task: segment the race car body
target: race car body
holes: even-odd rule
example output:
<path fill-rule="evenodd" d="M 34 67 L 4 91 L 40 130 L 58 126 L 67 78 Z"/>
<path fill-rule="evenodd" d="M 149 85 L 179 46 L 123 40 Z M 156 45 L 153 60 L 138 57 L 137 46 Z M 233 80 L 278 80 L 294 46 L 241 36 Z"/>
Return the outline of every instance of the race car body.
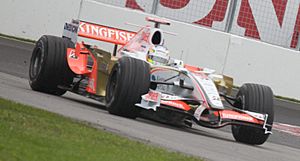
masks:
<path fill-rule="evenodd" d="M 244 84 L 239 90 L 235 97 L 231 96 L 233 84 L 233 79 L 225 75 L 215 74 L 213 70 L 185 64 L 180 60 L 169 57 L 169 52 L 164 46 L 164 33 L 173 34 L 161 30 L 159 25 L 171 25 L 168 21 L 160 19 L 147 17 L 146 20 L 155 23 L 154 28 L 149 25 L 143 26 L 138 32 L 133 32 L 83 21 L 75 20 L 65 24 L 63 38 L 51 36 L 42 36 L 36 44 L 33 52 L 29 72 L 31 89 L 52 94 L 61 95 L 68 91 L 95 99 L 105 104 L 109 113 L 131 118 L 135 118 L 141 115 L 167 123 L 186 126 L 190 127 L 195 124 L 211 128 L 218 128 L 228 125 L 232 125 L 232 134 L 237 141 L 249 144 L 263 144 L 271 133 L 273 121 L 273 93 L 269 87 L 257 84 Z M 111 53 L 103 50 L 93 44 L 78 40 L 78 38 L 90 39 L 115 44 L 115 50 Z M 225 106 L 224 100 L 227 102 Z"/>

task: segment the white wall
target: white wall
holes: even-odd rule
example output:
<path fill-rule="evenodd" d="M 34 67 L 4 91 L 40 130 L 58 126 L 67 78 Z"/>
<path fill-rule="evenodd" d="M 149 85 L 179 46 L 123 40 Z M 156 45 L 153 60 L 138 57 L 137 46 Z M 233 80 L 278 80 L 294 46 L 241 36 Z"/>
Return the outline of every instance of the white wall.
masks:
<path fill-rule="evenodd" d="M 61 35 L 65 21 L 69 21 L 73 18 L 77 18 L 78 13 L 79 9 L 80 0 L 2 0 L 0 7 L 0 18 L 1 22 L 0 29 L 0 33 L 36 40 L 42 35 L 44 34 Z"/>
<path fill-rule="evenodd" d="M 166 44 L 171 51 L 174 57 L 183 59 L 186 63 L 216 69 L 217 71 L 234 77 L 236 85 L 240 85 L 245 82 L 251 82 L 265 84 L 271 86 L 275 94 L 288 97 L 300 99 L 298 83 L 300 79 L 299 71 L 300 51 L 294 51 L 271 45 L 221 32 L 216 31 L 175 21 L 171 21 L 172 23 L 170 27 L 163 27 L 165 30 L 178 33 L 178 36 L 166 35 Z M 0 7 L 0 16 L 1 22 L 0 29 L 0 33 L 21 37 L 33 39 L 37 39 L 44 34 L 61 35 L 63 27 L 65 21 L 69 21 L 73 18 L 77 18 L 80 4 L 80 0 L 32 0 L 28 1 L 18 0 L 5 0 Z M 115 7 L 92 1 L 84 1 L 80 16 L 84 20 L 133 31 L 137 31 L 138 28 L 126 25 L 125 22 L 129 22 L 142 25 L 146 24 L 145 17 L 150 15 L 145 13 L 124 8 Z M 104 45 L 104 48 L 111 50 L 112 49 Z"/>
<path fill-rule="evenodd" d="M 232 76 L 237 79 L 235 79 L 235 84 L 240 85 L 246 82 L 250 82 L 259 83 L 271 86 L 275 94 L 285 96 L 296 98 L 300 98 L 299 92 L 300 88 L 299 84 L 300 82 L 300 76 L 299 72 L 300 68 L 300 51 L 289 50 L 281 47 L 275 46 L 269 44 L 263 43 L 253 40 L 231 35 L 230 46 L 226 63 L 224 67 L 224 73 Z"/>

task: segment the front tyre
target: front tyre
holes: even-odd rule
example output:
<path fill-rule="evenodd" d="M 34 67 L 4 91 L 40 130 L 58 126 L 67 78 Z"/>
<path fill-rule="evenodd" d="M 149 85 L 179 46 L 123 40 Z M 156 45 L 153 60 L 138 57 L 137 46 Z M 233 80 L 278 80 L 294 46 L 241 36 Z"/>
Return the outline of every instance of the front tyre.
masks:
<path fill-rule="evenodd" d="M 274 124 L 273 123 L 274 116 L 273 101 L 273 93 L 270 87 L 264 86 L 265 85 L 253 84 L 244 84 L 239 90 L 237 96 L 236 101 L 234 104 L 236 107 L 241 109 L 250 111 L 264 114 L 268 114 L 267 124 L 270 125 Z M 232 133 L 236 141 L 248 144 L 257 145 L 263 144 L 267 139 L 269 136 L 269 134 L 265 134 L 265 130 L 257 128 L 239 125 L 232 125 Z M 272 127 L 269 127 L 268 130 L 271 130 Z"/>
<path fill-rule="evenodd" d="M 73 82 L 74 74 L 70 69 L 68 65 L 66 56 L 67 52 L 67 48 L 74 48 L 74 44 L 70 40 L 48 35 L 44 35 L 38 40 L 34 49 L 32 55 L 30 63 L 29 76 L 29 84 L 33 90 L 51 94 L 58 95 L 62 95 L 67 91 L 62 89 L 58 88 L 59 85 L 64 86 L 69 86 Z"/>
<path fill-rule="evenodd" d="M 106 90 L 106 95 L 107 109 L 109 113 L 126 117 L 131 118 L 136 118 L 139 113 L 139 108 L 135 107 L 135 104 L 141 100 L 141 96 L 147 93 L 149 89 L 150 85 L 150 67 L 148 63 L 144 61 L 137 59 L 129 57 L 121 57 L 118 61 L 114 66 L 110 74 Z"/>

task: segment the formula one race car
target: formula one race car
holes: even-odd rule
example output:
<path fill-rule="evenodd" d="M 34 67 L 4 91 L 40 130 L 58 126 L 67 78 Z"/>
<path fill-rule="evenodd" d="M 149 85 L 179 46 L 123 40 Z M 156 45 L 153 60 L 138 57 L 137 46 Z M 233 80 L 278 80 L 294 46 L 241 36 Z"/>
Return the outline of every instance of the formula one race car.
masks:
<path fill-rule="evenodd" d="M 44 35 L 37 42 L 32 54 L 30 66 L 30 85 L 33 90 L 56 95 L 62 95 L 67 91 L 72 92 L 95 99 L 105 104 L 109 113 L 134 119 L 142 114 L 167 123 L 184 125 L 190 127 L 195 124 L 210 128 L 218 128 L 228 125 L 232 125 L 232 132 L 236 141 L 254 145 L 263 144 L 271 133 L 274 115 L 273 108 L 273 94 L 271 88 L 257 84 L 243 84 L 235 97 L 230 96 L 234 80 L 228 76 L 215 74 L 213 70 L 184 64 L 181 60 L 170 58 L 169 51 L 164 45 L 164 33 L 168 33 L 161 30 L 159 25 L 171 25 L 168 21 L 156 18 L 147 17 L 146 20 L 155 23 L 154 27 L 147 25 L 143 27 L 137 32 L 133 32 L 110 27 L 77 20 L 65 24 L 62 38 Z M 92 45 L 94 42 L 107 42 L 115 45 L 114 51 L 110 53 Z M 80 41 L 77 39 L 92 40 L 91 42 L 85 41 Z M 228 105 L 224 106 L 225 100 Z"/>

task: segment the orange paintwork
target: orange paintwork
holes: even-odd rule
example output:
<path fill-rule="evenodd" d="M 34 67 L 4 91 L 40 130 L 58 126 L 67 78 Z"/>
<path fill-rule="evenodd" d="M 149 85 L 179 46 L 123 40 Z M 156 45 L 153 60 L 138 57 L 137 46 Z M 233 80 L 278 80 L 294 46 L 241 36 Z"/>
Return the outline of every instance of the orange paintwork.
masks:
<path fill-rule="evenodd" d="M 97 84 L 96 85 L 97 79 L 97 62 L 95 57 L 90 52 L 83 44 L 84 43 L 77 43 L 75 49 L 71 48 L 68 48 L 67 51 L 67 61 L 70 68 L 75 74 L 84 75 L 88 76 L 89 78 L 88 85 L 86 88 L 87 92 L 91 93 L 96 94 L 96 90 Z M 88 69 L 87 66 L 88 59 L 88 55 L 90 55 L 92 58 L 94 63 L 93 64 L 92 69 Z"/>
<path fill-rule="evenodd" d="M 80 54 L 80 49 L 77 49 L 81 47 L 78 45 L 76 45 L 76 49 L 68 48 L 67 51 L 67 61 L 70 68 L 74 73 L 79 74 L 88 74 L 92 72 L 87 69 L 87 64 L 88 54 Z"/>
<path fill-rule="evenodd" d="M 184 67 L 185 68 L 190 71 L 193 72 L 202 71 L 203 69 L 196 66 L 189 65 L 185 64 Z"/>
<path fill-rule="evenodd" d="M 189 111 L 191 108 L 190 109 L 189 105 L 182 101 L 178 100 L 172 100 L 168 101 L 162 100 L 161 103 L 162 104 L 174 107 L 180 109 L 187 111 Z"/>
<path fill-rule="evenodd" d="M 253 117 L 247 114 L 238 112 L 237 111 L 227 110 L 221 110 L 223 111 L 219 111 L 220 115 L 221 118 L 224 119 L 229 119 L 242 121 L 258 124 L 263 124 L 264 122 Z"/>

